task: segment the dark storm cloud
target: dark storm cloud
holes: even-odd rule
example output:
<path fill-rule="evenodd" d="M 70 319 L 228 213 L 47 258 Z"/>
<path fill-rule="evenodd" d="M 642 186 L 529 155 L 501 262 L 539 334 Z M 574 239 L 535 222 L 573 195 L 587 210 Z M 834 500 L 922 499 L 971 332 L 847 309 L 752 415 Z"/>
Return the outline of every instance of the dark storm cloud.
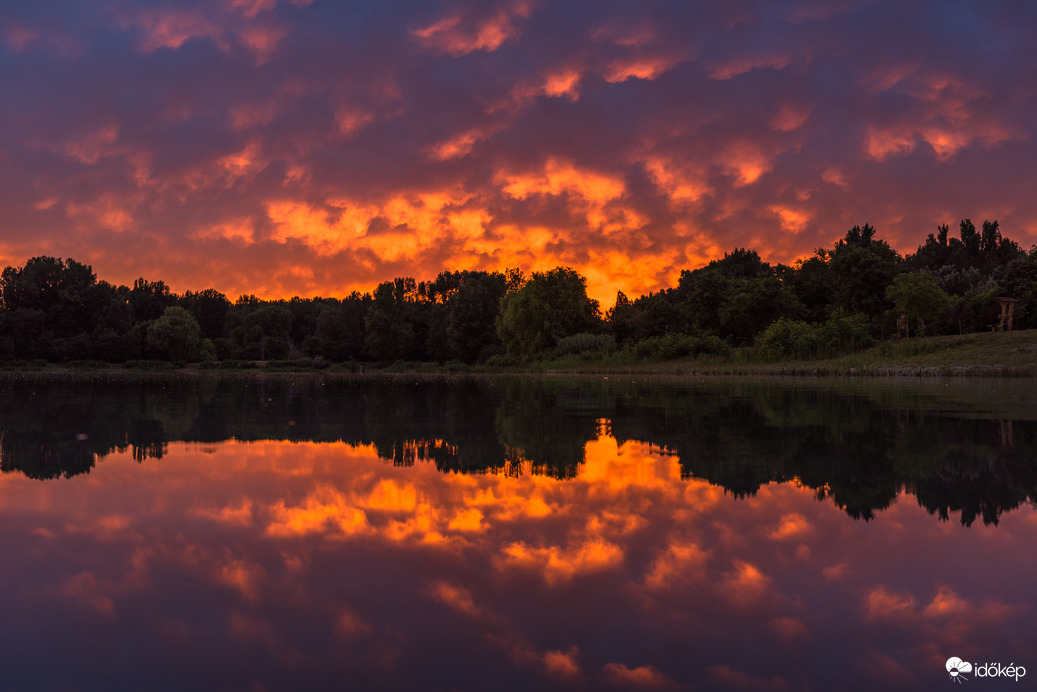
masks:
<path fill-rule="evenodd" d="M 1027 246 L 1037 238 L 1037 205 L 1031 200 L 1036 56 L 1027 39 L 1037 24 L 1037 10 L 1021 3 L 935 2 L 548 3 L 538 2 L 348 3 L 227 0 L 211 3 L 7 3 L 0 11 L 0 204 L 0 259 L 16 264 L 37 253 L 73 256 L 92 263 L 102 277 L 128 282 L 140 274 L 168 280 L 178 291 L 213 285 L 230 293 L 290 294 L 341 293 L 401 274 L 427 278 L 446 268 L 543 268 L 568 263 L 587 274 L 596 295 L 608 302 L 617 287 L 634 294 L 671 284 L 677 273 L 739 246 L 756 247 L 770 261 L 790 261 L 831 243 L 853 224 L 869 222 L 902 251 L 911 251 L 937 225 L 968 216 L 998 218 L 1007 234 Z"/>

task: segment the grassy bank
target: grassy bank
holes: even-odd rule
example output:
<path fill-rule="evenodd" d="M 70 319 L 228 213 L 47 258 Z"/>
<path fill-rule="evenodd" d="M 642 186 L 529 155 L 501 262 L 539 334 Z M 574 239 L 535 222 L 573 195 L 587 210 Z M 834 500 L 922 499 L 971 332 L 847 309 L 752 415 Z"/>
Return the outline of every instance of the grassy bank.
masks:
<path fill-rule="evenodd" d="M 828 359 L 772 361 L 764 359 L 752 348 L 734 349 L 727 355 L 656 361 L 638 360 L 629 350 L 608 354 L 594 353 L 499 366 L 399 362 L 378 364 L 336 363 L 309 360 L 256 362 L 240 361 L 222 363 L 188 364 L 153 361 L 138 361 L 117 365 L 110 365 L 95 361 L 79 361 L 62 364 L 50 364 L 40 361 L 0 363 L 0 371 L 60 372 L 99 371 L 110 373 L 207 372 L 319 372 L 358 375 L 404 373 L 627 373 L 683 375 L 818 376 L 988 376 L 1037 377 L 1037 329 L 1003 333 L 980 333 L 955 336 L 939 336 L 886 341 L 866 350 Z"/>
<path fill-rule="evenodd" d="M 704 357 L 661 362 L 623 362 L 623 354 L 592 361 L 576 362 L 572 359 L 560 360 L 542 364 L 546 370 L 593 372 L 622 372 L 729 375 L 846 375 L 892 376 L 1037 376 L 1037 330 L 928 337 L 886 341 L 866 350 L 827 359 L 807 360 L 767 361 L 750 349 L 737 349 L 725 357 Z"/>

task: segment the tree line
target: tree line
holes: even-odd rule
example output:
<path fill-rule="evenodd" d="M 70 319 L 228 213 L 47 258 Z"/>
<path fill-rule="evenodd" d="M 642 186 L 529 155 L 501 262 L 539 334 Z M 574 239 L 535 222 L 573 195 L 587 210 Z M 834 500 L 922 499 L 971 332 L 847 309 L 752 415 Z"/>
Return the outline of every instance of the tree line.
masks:
<path fill-rule="evenodd" d="M 937 334 L 985 331 L 998 320 L 1000 295 L 1016 299 L 1015 325 L 1022 328 L 1037 327 L 1037 247 L 1024 252 L 1016 242 L 1002 236 L 997 221 L 984 221 L 980 229 L 964 218 L 955 238 L 944 224 L 913 252 L 902 257 L 867 224 L 851 228 L 839 241 L 792 265 L 766 263 L 755 250 L 737 248 L 699 269 L 682 271 L 676 286 L 631 299 L 618 291 L 614 306 L 603 313 L 598 303 L 587 296 L 585 278 L 567 266 L 526 276 L 520 271 L 445 271 L 429 282 L 403 277 L 382 283 L 371 293 L 355 292 L 344 298 L 298 298 L 265 301 L 245 294 L 233 302 L 213 288 L 176 294 L 162 281 L 136 280 L 131 287 L 98 280 L 91 267 L 70 258 L 34 257 L 22 267 L 7 266 L 0 276 L 0 360 L 41 359 L 57 362 L 86 359 L 116 362 L 144 359 L 183 361 L 312 358 L 328 361 L 424 361 L 501 364 L 529 358 L 624 350 L 642 360 L 725 353 L 732 347 L 752 346 L 773 357 L 813 357 L 854 350 L 893 335 L 904 325 L 908 334 Z"/>

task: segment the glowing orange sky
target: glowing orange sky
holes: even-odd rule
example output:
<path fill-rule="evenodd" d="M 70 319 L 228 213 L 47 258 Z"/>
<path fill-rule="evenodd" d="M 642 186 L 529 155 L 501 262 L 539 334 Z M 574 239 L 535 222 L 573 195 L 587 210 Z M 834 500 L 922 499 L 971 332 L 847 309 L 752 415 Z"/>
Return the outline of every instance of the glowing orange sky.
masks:
<path fill-rule="evenodd" d="M 1027 248 L 1037 240 L 1037 203 L 1033 195 L 1035 56 L 1029 47 L 1037 10 L 1025 4 L 814 0 L 686 4 L 500 1 L 338 3 L 301 0 L 219 0 L 193 3 L 6 3 L 0 10 L 0 202 L 0 264 L 19 265 L 37 254 L 71 257 L 91 264 L 101 279 L 129 284 L 138 276 L 168 282 L 176 292 L 214 287 L 233 297 L 246 292 L 266 297 L 342 295 L 400 275 L 429 280 L 442 270 L 573 267 L 588 277 L 590 292 L 608 308 L 619 289 L 633 296 L 675 284 L 677 275 L 737 247 L 754 247 L 770 262 L 788 262 L 830 245 L 854 224 L 870 223 L 899 250 L 910 253 L 940 223 L 997 218 L 1004 233 Z"/>

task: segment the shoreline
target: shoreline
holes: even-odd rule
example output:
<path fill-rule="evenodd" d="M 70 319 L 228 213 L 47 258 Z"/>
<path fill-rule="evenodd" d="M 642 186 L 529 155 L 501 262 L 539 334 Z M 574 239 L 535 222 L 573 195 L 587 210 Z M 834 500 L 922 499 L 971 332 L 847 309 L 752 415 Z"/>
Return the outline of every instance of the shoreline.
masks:
<path fill-rule="evenodd" d="M 766 361 L 756 357 L 752 349 L 740 349 L 727 358 L 705 357 L 660 361 L 631 361 L 625 353 L 597 354 L 496 366 L 407 362 L 383 363 L 337 363 L 308 359 L 277 361 L 246 361 L 195 363 L 176 363 L 164 361 L 135 361 L 123 364 L 111 364 L 98 361 L 73 361 L 68 363 L 20 362 L 0 362 L 0 376 L 19 374 L 74 374 L 125 377 L 176 375 L 191 376 L 222 375 L 320 374 L 344 379 L 383 376 L 481 376 L 519 375 L 523 376 L 592 375 L 709 377 L 808 378 L 1037 378 L 1037 330 L 926 337 L 883 342 L 867 350 L 824 359 Z"/>

